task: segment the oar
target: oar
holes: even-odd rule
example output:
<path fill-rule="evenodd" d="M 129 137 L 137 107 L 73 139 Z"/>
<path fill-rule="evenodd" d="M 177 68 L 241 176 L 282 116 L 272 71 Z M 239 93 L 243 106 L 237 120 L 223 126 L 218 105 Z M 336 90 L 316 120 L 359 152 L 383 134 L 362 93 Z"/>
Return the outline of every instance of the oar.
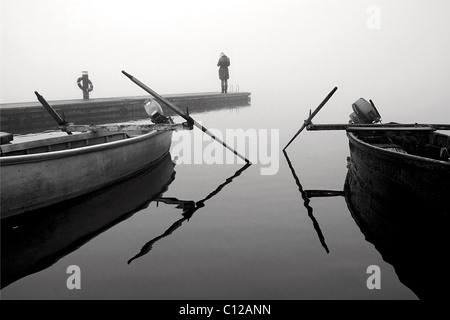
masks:
<path fill-rule="evenodd" d="M 297 132 L 294 136 L 284 148 L 283 151 L 289 146 L 292 142 L 303 130 L 303 129 L 311 123 L 311 121 L 320 110 L 327 102 L 335 92 L 335 91 L 339 88 L 335 87 L 322 102 L 314 111 L 312 114 L 310 114 L 309 118 L 305 120 L 303 125 L 302 126 Z"/>
<path fill-rule="evenodd" d="M 63 119 L 60 116 L 47 102 L 44 98 L 44 97 L 40 95 L 36 90 L 35 93 L 35 94 L 40 102 L 52 117 L 58 124 L 59 126 L 63 126 L 67 124 L 67 122 Z M 66 131 L 68 135 L 71 135 L 72 133 Z"/>
<path fill-rule="evenodd" d="M 220 143 L 226 148 L 231 151 L 242 159 L 247 163 L 251 163 L 248 159 L 241 155 L 235 150 L 233 149 L 224 142 L 215 136 L 206 128 L 196 121 L 190 116 L 185 113 L 179 108 L 175 105 L 170 102 L 151 89 L 143 83 L 131 75 L 124 71 L 121 72 L 128 77 L 132 81 L 154 97 L 158 101 L 165 104 L 168 107 L 174 112 L 183 118 L 187 121 L 194 124 L 194 125 L 212 138 Z"/>

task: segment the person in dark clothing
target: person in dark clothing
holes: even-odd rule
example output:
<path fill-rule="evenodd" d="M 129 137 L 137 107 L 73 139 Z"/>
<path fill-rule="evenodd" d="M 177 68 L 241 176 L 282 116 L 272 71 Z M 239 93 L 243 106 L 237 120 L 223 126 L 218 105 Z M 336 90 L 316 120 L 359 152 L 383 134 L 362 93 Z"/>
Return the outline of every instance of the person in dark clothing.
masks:
<path fill-rule="evenodd" d="M 228 68 L 230 65 L 230 59 L 222 52 L 221 52 L 219 60 L 217 64 L 220 68 L 219 69 L 219 78 L 221 81 L 221 85 L 222 93 L 227 93 L 228 88 L 228 84 L 227 80 L 229 79 L 229 72 Z"/>

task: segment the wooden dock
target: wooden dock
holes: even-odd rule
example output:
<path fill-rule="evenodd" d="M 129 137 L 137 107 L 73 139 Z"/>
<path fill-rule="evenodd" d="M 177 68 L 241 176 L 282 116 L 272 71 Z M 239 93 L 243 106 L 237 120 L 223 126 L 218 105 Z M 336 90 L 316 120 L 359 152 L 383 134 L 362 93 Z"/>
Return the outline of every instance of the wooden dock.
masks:
<path fill-rule="evenodd" d="M 148 118 L 144 108 L 144 103 L 150 96 L 145 96 L 119 97 L 113 98 L 83 99 L 52 101 L 48 101 L 51 106 L 62 116 L 68 121 L 78 124 L 98 124 L 127 121 Z M 4 131 L 14 133 L 26 133 L 54 129 L 58 126 L 37 99 L 35 102 L 14 103 L 0 104 L 0 131 Z M 191 114 L 207 111 L 217 110 L 225 108 L 250 106 L 250 93 L 243 92 L 223 94 L 214 92 L 215 93 L 197 93 L 164 95 L 165 98 L 186 112 L 187 108 Z M 168 109 L 162 106 L 167 115 L 174 115 Z"/>

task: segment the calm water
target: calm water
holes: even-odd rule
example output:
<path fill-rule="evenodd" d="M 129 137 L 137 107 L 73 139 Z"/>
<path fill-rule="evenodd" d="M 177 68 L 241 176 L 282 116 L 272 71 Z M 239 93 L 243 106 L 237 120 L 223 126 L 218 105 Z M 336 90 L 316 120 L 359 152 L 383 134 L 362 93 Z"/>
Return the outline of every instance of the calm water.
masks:
<path fill-rule="evenodd" d="M 263 165 L 256 163 L 242 171 L 242 164 L 173 164 L 170 158 L 137 179 L 111 188 L 104 193 L 96 193 L 74 203 L 43 212 L 44 221 L 19 221 L 2 225 L 2 259 L 17 259 L 25 271 L 32 260 L 47 252 L 62 250 L 62 254 L 50 255 L 32 271 L 11 275 L 11 283 L 1 290 L 2 299 L 333 299 L 418 299 L 414 292 L 401 282 L 392 265 L 386 262 L 372 243 L 368 242 L 353 218 L 343 196 L 313 198 L 306 204 L 297 181 L 303 190 L 343 190 L 347 172 L 348 142 L 344 132 L 303 132 L 287 149 L 291 168 L 281 150 L 301 125 L 310 108 L 314 109 L 333 87 L 326 87 L 296 96 L 274 96 L 269 92 L 253 91 L 251 106 L 192 115 L 206 127 L 223 130 L 233 128 L 279 130 L 279 147 L 272 150 L 279 164 L 277 175 L 260 175 Z M 353 103 L 360 95 L 347 94 L 339 96 L 339 90 L 317 117 L 317 122 L 346 122 Z M 67 290 L 67 267 L 78 265 L 81 271 L 81 290 Z M 381 290 L 369 290 L 366 284 L 368 277 L 367 268 L 372 265 L 380 266 L 381 274 Z M 105 222 L 102 232 L 86 237 L 83 231 L 95 215 Z"/>

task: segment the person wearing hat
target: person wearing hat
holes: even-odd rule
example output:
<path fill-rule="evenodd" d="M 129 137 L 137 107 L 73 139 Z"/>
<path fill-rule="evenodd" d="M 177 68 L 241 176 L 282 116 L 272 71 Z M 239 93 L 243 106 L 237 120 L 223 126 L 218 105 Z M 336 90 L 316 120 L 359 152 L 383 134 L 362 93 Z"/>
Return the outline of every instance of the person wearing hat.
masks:
<path fill-rule="evenodd" d="M 230 59 L 222 52 L 221 51 L 219 60 L 217 64 L 220 68 L 219 69 L 219 78 L 221 81 L 221 85 L 222 93 L 227 93 L 228 86 L 229 72 L 228 68 L 230 65 Z"/>

